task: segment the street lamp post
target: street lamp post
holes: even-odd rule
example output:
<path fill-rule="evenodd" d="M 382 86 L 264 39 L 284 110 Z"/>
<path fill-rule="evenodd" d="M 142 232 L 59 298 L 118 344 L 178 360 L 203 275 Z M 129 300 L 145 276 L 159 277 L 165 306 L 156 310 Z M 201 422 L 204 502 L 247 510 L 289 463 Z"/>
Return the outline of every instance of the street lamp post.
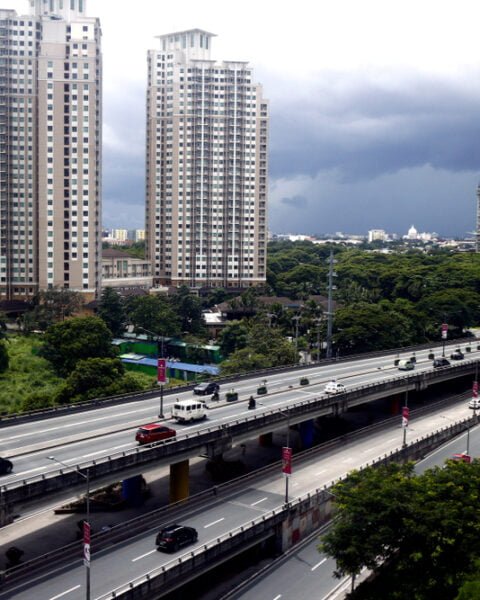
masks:
<path fill-rule="evenodd" d="M 314 320 L 317 324 L 317 362 L 320 362 L 321 349 L 320 348 L 320 329 L 321 323 L 323 319 L 319 317 Z"/>
<path fill-rule="evenodd" d="M 290 445 L 290 414 L 287 408 L 287 412 L 280 410 L 278 411 L 287 418 L 287 431 L 286 446 L 283 450 L 283 470 L 285 478 L 285 504 L 288 504 L 289 500 L 289 478 L 291 474 L 291 469 L 292 451 Z"/>
<path fill-rule="evenodd" d="M 407 446 L 406 439 L 406 435 L 408 424 L 409 419 L 408 396 L 408 387 L 405 393 L 405 404 L 402 410 L 402 419 L 403 435 L 403 439 L 402 448 L 405 448 Z"/>
<path fill-rule="evenodd" d="M 86 600 L 90 600 L 91 596 L 91 590 L 90 579 L 91 575 L 90 564 L 90 539 L 91 535 L 90 516 L 90 484 L 89 469 L 87 468 L 85 474 L 77 468 L 77 473 L 86 480 L 86 519 L 83 524 L 83 535 L 84 557 L 84 564 L 86 568 L 86 594 L 85 596 Z M 52 456 L 48 456 L 47 459 L 57 463 L 62 466 L 71 469 L 71 466 Z"/>
<path fill-rule="evenodd" d="M 300 315 L 296 315 L 292 317 L 292 321 L 296 322 L 295 323 L 295 364 L 299 363 L 298 362 L 298 323 L 300 319 Z"/>
<path fill-rule="evenodd" d="M 160 402 L 159 413 L 158 417 L 162 419 L 164 418 L 163 406 L 164 386 L 166 374 L 166 362 L 164 356 L 164 336 L 159 336 L 159 335 L 140 326 L 137 326 L 137 328 L 155 337 L 157 344 L 157 379 L 160 386 Z"/>

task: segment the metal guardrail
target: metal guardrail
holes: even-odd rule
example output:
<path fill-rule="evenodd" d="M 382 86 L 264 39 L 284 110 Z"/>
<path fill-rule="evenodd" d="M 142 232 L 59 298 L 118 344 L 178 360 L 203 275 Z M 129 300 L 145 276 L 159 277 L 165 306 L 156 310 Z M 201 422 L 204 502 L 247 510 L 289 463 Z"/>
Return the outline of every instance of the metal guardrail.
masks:
<path fill-rule="evenodd" d="M 68 414 L 106 407 L 133 401 L 139 401 L 153 398 L 159 395 L 158 387 L 153 389 L 94 399 L 87 401 L 18 413 L 0 415 L 0 427 L 38 420 L 60 415 Z M 437 344 L 423 344 L 423 345 L 403 347 L 387 350 L 336 357 L 326 359 L 307 365 L 290 365 L 273 368 L 262 369 L 257 371 L 240 373 L 227 377 L 211 378 L 211 380 L 217 381 L 222 384 L 226 384 L 247 379 L 261 378 L 270 375 L 296 371 L 301 372 L 311 370 L 323 365 L 350 362 L 362 359 L 403 354 L 438 347 Z M 198 382 L 164 388 L 164 396 L 172 395 L 193 389 Z M 449 341 L 445 347 L 456 346 L 463 344 L 471 345 L 480 343 L 476 338 L 461 338 L 461 339 Z"/>
<path fill-rule="evenodd" d="M 140 466 L 155 460 L 159 463 L 198 452 L 203 449 L 205 454 L 210 449 L 218 452 L 231 447 L 234 440 L 251 433 L 258 434 L 264 431 L 270 431 L 288 421 L 292 424 L 323 414 L 327 414 L 342 403 L 346 406 L 351 402 L 370 396 L 374 399 L 383 396 L 387 392 L 395 393 L 433 382 L 454 374 L 459 376 L 473 372 L 477 364 L 476 359 L 448 368 L 390 378 L 383 381 L 356 387 L 341 394 L 331 395 L 322 395 L 317 398 L 309 399 L 290 405 L 287 412 L 275 410 L 265 411 L 215 427 L 205 429 L 170 440 L 159 443 L 152 447 L 138 447 L 112 454 L 93 461 L 72 465 L 71 470 L 60 469 L 46 474 L 38 475 L 5 485 L 0 487 L 0 495 L 5 503 L 10 504 L 54 492 L 65 487 L 83 484 L 83 477 L 78 471 L 89 469 L 91 481 L 112 473 L 118 472 L 130 467 Z"/>
<path fill-rule="evenodd" d="M 183 509 L 191 510 L 209 504 L 213 498 L 224 497 L 238 489 L 245 488 L 247 484 L 278 472 L 283 461 L 279 460 L 229 482 L 223 483 L 172 504 L 160 508 L 112 527 L 111 529 L 92 534 L 92 556 L 112 545 L 123 541 L 153 527 L 163 525 L 176 514 Z M 6 585 L 42 570 L 46 564 L 64 564 L 77 558 L 81 558 L 83 554 L 83 545 L 82 541 L 76 541 L 7 570 L 0 574 L 0 584 Z M 326 450 L 331 450 L 371 434 L 386 427 L 393 422 L 399 420 L 397 415 L 369 426 L 333 439 L 293 455 L 293 464 L 299 464 L 317 454 L 325 454 Z M 417 417 L 434 409 L 454 402 L 459 399 L 463 399 L 464 395 L 458 397 L 445 399 L 428 406 L 422 407 L 411 412 L 412 417 Z"/>

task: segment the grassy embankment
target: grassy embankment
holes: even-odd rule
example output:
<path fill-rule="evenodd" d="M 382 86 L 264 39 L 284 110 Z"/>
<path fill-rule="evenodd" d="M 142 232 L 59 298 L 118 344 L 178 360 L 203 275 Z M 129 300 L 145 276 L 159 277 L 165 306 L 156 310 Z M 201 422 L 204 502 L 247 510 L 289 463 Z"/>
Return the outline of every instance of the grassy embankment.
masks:
<path fill-rule="evenodd" d="M 0 414 L 21 412 L 33 408 L 32 398 L 41 395 L 53 399 L 63 380 L 55 374 L 49 363 L 38 354 L 42 344 L 40 336 L 9 335 L 7 339 L 7 347 L 10 361 L 8 370 L 0 376 Z M 152 377 L 141 373 L 135 373 L 136 379 L 145 384 L 145 390 L 152 386 Z"/>

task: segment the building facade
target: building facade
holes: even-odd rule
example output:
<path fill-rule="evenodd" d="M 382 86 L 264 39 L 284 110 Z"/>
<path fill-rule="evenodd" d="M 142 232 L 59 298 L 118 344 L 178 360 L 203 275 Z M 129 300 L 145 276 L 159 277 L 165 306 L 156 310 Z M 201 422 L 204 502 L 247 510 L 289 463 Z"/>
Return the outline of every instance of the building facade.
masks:
<path fill-rule="evenodd" d="M 147 255 L 151 262 L 155 285 L 186 285 L 193 289 L 209 287 L 228 287 L 243 288 L 263 284 L 266 278 L 268 106 L 263 96 L 261 85 L 254 83 L 252 70 L 246 62 L 234 61 L 216 62 L 210 58 L 213 34 L 198 29 L 159 36 L 160 49 L 148 52 L 146 220 L 146 241 Z"/>
<path fill-rule="evenodd" d="M 0 195 L 0 298 L 29 298 L 39 290 L 61 287 L 81 292 L 89 299 L 97 296 L 101 280 L 101 138 L 102 111 L 101 102 L 102 69 L 100 24 L 98 19 L 86 17 L 86 0 L 28 0 L 29 14 L 20 16 L 10 10 L 0 10 Z"/>

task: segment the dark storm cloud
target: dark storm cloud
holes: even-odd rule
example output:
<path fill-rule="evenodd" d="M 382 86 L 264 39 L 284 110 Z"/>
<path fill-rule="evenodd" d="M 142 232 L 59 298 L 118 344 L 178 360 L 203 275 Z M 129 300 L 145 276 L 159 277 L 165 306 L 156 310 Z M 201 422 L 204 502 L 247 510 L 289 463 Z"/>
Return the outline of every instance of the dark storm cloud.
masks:
<path fill-rule="evenodd" d="M 394 89 L 387 79 L 385 83 L 368 80 L 343 81 L 340 75 L 319 76 L 317 84 L 308 87 L 308 95 L 303 88 L 300 96 L 271 102 L 271 142 L 270 167 L 273 178 L 305 174 L 312 176 L 323 170 L 337 169 L 345 181 L 363 180 L 407 168 L 414 168 L 430 165 L 436 168 L 458 171 L 476 170 L 480 164 L 479 140 L 480 128 L 480 91 L 459 81 L 443 81 L 430 78 L 406 78 L 396 81 Z"/>

